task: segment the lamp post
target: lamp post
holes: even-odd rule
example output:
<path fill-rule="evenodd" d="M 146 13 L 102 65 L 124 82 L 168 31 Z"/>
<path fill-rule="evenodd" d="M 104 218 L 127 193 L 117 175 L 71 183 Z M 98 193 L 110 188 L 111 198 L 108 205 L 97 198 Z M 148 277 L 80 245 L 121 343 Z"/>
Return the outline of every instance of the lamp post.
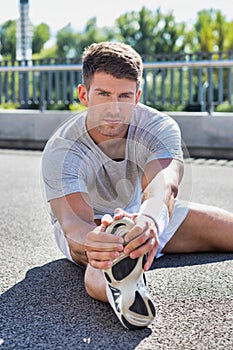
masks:
<path fill-rule="evenodd" d="M 19 0 L 19 6 L 20 16 L 17 22 L 16 35 L 16 60 L 18 60 L 20 65 L 25 66 L 31 61 L 32 57 L 32 27 L 29 18 L 29 0 Z M 21 108 L 25 108 L 28 104 L 29 98 L 29 93 L 28 72 L 23 72 L 25 73 L 20 73 L 19 78 L 19 97 Z"/>
<path fill-rule="evenodd" d="M 27 61 L 31 60 L 32 56 L 32 31 L 31 24 L 29 18 L 29 0 L 20 0 L 19 11 L 20 9 L 20 17 L 18 21 L 17 20 L 16 42 L 16 59 L 19 61 Z"/>

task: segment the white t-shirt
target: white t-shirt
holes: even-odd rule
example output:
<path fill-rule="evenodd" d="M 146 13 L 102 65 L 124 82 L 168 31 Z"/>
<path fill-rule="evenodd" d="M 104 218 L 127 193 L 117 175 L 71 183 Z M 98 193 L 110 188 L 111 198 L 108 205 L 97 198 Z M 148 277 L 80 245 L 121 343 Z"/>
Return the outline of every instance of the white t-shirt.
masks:
<path fill-rule="evenodd" d="M 126 144 L 125 158 L 121 161 L 116 161 L 108 157 L 94 142 L 90 136 L 86 128 L 86 111 L 80 113 L 69 120 L 59 128 L 47 143 L 43 153 L 42 162 L 42 172 L 45 185 L 46 196 L 48 201 L 76 192 L 81 192 L 88 193 L 93 207 L 95 218 L 100 218 L 108 212 L 112 216 L 115 208 L 120 207 L 130 213 L 138 212 L 140 207 L 142 194 L 141 181 L 142 174 L 147 163 L 155 159 L 170 158 L 174 158 L 182 161 L 183 157 L 180 130 L 176 122 L 170 117 L 142 104 L 138 104 L 135 108 L 133 112 L 128 132 Z M 57 221 L 54 217 L 52 221 Z"/>

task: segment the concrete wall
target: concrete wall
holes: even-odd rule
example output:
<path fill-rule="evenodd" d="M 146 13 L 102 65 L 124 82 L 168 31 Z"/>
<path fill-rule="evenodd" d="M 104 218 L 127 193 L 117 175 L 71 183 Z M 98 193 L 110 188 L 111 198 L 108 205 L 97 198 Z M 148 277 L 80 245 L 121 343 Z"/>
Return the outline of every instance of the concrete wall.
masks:
<path fill-rule="evenodd" d="M 183 140 L 188 149 L 191 156 L 198 157 L 208 157 L 233 159 L 233 113 L 214 113 L 210 115 L 203 113 L 169 112 L 168 114 L 175 119 L 180 126 Z"/>
<path fill-rule="evenodd" d="M 0 110 L 0 147 L 5 148 L 13 148 L 32 149 L 41 150 L 44 146 L 48 139 L 60 124 L 62 123 L 73 115 L 69 112 L 57 111 L 51 111 L 42 112 L 35 110 Z"/>
<path fill-rule="evenodd" d="M 198 157 L 209 157 L 233 159 L 233 114 L 223 113 L 215 113 L 211 116 L 205 113 L 168 112 L 169 115 L 175 119 L 180 126 L 184 142 L 191 156 Z M 66 120 L 74 115 L 75 113 L 59 111 L 48 111 L 44 112 L 25 110 L 0 110 L 0 147 L 5 148 L 14 148 L 42 150 L 48 139 L 59 125 Z"/>

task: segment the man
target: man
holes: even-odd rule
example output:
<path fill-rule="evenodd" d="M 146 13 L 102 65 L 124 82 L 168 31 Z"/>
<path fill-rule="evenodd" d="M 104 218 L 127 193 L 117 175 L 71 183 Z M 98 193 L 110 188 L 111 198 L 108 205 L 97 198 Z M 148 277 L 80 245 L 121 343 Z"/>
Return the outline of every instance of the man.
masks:
<path fill-rule="evenodd" d="M 175 122 L 169 117 L 139 103 L 141 91 L 140 86 L 143 68 L 141 58 L 130 46 L 120 43 L 103 42 L 89 46 L 83 54 L 83 84 L 78 86 L 79 99 L 88 110 L 71 119 L 59 128 L 47 144 L 44 151 L 42 166 L 47 198 L 50 204 L 55 236 L 59 247 L 68 259 L 85 268 L 85 287 L 88 294 L 95 299 L 110 303 L 118 318 L 125 327 L 131 329 L 143 328 L 152 322 L 155 316 L 154 305 L 146 289 L 144 271 L 148 271 L 154 259 L 165 253 L 180 253 L 212 251 L 233 251 L 233 215 L 220 209 L 192 203 L 184 204 L 178 199 L 179 187 L 183 173 L 183 163 L 180 130 Z"/>

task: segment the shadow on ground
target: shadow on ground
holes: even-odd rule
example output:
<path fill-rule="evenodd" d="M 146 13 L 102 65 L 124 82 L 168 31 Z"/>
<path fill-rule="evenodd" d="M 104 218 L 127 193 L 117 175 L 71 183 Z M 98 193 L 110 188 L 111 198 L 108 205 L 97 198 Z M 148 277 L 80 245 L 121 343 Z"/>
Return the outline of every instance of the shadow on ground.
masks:
<path fill-rule="evenodd" d="M 25 279 L 18 283 L 2 295 L 0 300 L 1 318 L 1 342 L 0 349 L 68 349 L 128 349 L 135 349 L 142 340 L 150 336 L 151 332 L 150 328 L 140 331 L 127 331 L 120 324 L 109 305 L 90 299 L 84 290 L 83 279 L 84 271 L 65 259 L 61 259 L 32 269 L 27 272 Z M 161 258 L 154 264 L 154 269 L 205 264 L 229 260 L 233 260 L 233 254 L 183 254 L 181 255 L 168 255 Z"/>
<path fill-rule="evenodd" d="M 188 266 L 201 265 L 217 263 L 225 261 L 233 260 L 233 254 L 231 253 L 220 253 L 216 252 L 218 253 L 202 253 L 174 254 L 168 254 L 158 259 L 156 259 L 152 265 L 151 270 L 153 270 L 159 268 L 182 267 Z"/>
<path fill-rule="evenodd" d="M 147 329 L 140 331 L 127 331 L 122 327 L 109 305 L 93 300 L 85 293 L 83 282 L 83 271 L 65 259 L 61 259 L 47 264 L 41 267 L 37 267 L 32 269 L 27 272 L 25 279 L 17 284 L 2 295 L 0 305 L 1 312 L 0 321 L 1 329 L 0 334 L 2 345 L 0 345 L 0 349 L 34 349 L 32 350 L 41 349 L 95 349 L 134 349 L 142 340 L 151 334 L 151 329 Z"/>

